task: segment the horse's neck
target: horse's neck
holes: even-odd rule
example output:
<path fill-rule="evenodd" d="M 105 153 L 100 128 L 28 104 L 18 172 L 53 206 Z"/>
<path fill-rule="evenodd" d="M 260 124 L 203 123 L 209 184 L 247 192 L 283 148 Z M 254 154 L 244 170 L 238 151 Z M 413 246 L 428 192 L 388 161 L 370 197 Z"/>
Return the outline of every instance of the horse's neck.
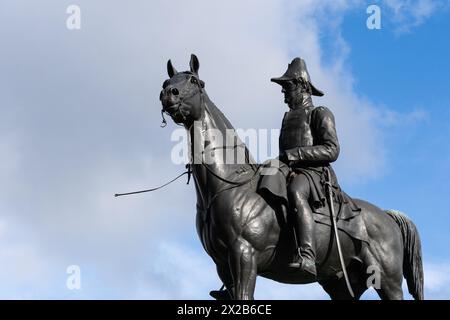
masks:
<path fill-rule="evenodd" d="M 205 95 L 205 108 L 201 121 L 195 122 L 189 131 L 191 150 L 191 160 L 194 178 L 196 183 L 197 190 L 202 199 L 203 203 L 208 203 L 214 195 L 230 185 L 226 182 L 220 179 L 233 180 L 236 170 L 243 167 L 249 170 L 254 170 L 255 166 L 255 162 L 252 158 L 246 146 L 240 140 L 231 124 L 212 102 Z"/>

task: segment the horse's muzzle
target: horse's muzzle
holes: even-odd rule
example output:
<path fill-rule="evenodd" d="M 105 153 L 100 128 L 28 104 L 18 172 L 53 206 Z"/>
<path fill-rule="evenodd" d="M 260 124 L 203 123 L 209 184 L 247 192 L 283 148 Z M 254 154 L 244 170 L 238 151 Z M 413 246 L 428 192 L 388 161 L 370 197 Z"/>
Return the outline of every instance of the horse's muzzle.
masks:
<path fill-rule="evenodd" d="M 169 90 L 165 89 L 161 91 L 160 96 L 160 100 L 162 104 L 163 108 L 163 110 L 171 114 L 176 111 L 180 102 L 178 97 L 172 93 L 172 90 Z"/>

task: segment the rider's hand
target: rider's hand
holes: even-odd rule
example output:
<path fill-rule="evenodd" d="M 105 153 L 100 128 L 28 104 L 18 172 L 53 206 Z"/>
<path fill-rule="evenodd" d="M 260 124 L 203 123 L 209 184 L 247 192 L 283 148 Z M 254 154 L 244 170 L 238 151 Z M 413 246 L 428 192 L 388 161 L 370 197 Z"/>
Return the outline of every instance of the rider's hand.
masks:
<path fill-rule="evenodd" d="M 285 151 L 286 156 L 287 160 L 292 162 L 300 160 L 299 148 L 293 148 Z"/>
<path fill-rule="evenodd" d="M 288 164 L 289 161 L 288 161 L 286 152 L 284 151 L 282 151 L 279 156 L 279 161 L 284 162 L 282 163 Z"/>

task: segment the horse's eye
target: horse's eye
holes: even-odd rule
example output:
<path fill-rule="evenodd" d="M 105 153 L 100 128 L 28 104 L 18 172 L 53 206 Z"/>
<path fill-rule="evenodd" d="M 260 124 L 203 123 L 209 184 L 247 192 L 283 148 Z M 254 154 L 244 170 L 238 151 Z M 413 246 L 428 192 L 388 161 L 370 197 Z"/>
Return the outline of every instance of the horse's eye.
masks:
<path fill-rule="evenodd" d="M 190 82 L 194 84 L 197 84 L 197 79 L 195 77 L 191 77 L 191 78 Z"/>

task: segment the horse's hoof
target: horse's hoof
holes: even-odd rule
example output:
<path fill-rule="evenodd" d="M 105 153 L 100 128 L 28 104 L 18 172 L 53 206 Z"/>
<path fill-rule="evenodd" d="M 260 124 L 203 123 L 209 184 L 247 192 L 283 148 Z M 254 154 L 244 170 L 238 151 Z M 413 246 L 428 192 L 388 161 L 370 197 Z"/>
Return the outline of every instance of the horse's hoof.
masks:
<path fill-rule="evenodd" d="M 210 296 L 217 300 L 231 300 L 231 297 L 228 291 L 229 290 L 214 290 L 209 292 Z"/>

